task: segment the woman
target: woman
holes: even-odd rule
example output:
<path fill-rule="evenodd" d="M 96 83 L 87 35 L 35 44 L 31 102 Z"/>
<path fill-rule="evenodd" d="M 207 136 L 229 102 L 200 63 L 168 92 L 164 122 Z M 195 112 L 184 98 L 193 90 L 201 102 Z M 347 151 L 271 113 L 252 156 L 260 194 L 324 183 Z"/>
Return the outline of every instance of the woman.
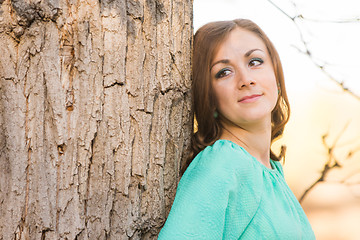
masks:
<path fill-rule="evenodd" d="M 282 67 L 278 54 L 273 45 L 261 29 L 250 20 L 238 19 L 233 21 L 224 21 L 209 23 L 199 29 L 194 37 L 193 68 L 193 87 L 194 111 L 198 125 L 198 130 L 192 138 L 192 147 L 194 159 L 185 165 L 186 170 L 179 184 L 174 202 L 167 220 L 159 235 L 159 240 L 166 239 L 172 240 L 181 239 L 289 239 L 316 239 L 304 211 L 284 180 L 283 172 L 279 159 L 271 150 L 271 143 L 282 134 L 289 117 L 290 109 L 285 89 Z"/>

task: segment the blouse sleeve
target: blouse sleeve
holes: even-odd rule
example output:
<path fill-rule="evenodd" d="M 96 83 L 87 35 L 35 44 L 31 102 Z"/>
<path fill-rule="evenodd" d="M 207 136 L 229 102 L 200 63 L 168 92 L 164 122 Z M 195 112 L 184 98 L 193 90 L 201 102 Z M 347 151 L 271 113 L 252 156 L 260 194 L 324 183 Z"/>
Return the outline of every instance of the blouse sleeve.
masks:
<path fill-rule="evenodd" d="M 199 167 L 195 166 L 184 174 L 179 184 L 174 202 L 166 222 L 159 235 L 158 240 L 194 239 L 199 240 L 204 239 L 209 240 L 214 239 L 222 239 L 225 221 L 225 215 L 229 196 L 231 189 L 231 183 L 235 181 L 231 179 L 232 174 L 217 168 L 207 168 L 203 166 Z"/>

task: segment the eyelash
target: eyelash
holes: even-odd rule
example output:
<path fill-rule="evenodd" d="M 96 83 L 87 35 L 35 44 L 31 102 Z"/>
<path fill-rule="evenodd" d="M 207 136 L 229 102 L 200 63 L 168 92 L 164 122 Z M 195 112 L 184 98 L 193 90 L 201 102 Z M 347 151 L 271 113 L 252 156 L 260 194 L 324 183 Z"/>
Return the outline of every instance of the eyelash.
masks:
<path fill-rule="evenodd" d="M 260 65 L 265 62 L 264 61 L 264 60 L 260 58 L 253 58 L 249 61 L 249 65 L 256 66 Z M 227 71 L 231 71 L 230 69 L 226 68 L 222 69 L 215 75 L 216 80 L 217 79 L 227 76 L 226 75 L 228 74 L 224 75 L 224 73 Z M 255 61 L 259 62 L 258 64 L 254 65 L 252 65 Z"/>
<path fill-rule="evenodd" d="M 258 61 L 260 63 L 256 65 L 252 65 L 254 66 L 257 66 L 262 64 L 264 61 L 260 58 L 254 58 L 250 60 L 249 65 L 255 61 Z"/>
<path fill-rule="evenodd" d="M 215 75 L 216 80 L 217 79 L 227 76 L 226 75 L 228 74 L 224 75 L 224 74 L 226 71 L 230 71 L 230 69 L 226 68 L 222 69 Z"/>

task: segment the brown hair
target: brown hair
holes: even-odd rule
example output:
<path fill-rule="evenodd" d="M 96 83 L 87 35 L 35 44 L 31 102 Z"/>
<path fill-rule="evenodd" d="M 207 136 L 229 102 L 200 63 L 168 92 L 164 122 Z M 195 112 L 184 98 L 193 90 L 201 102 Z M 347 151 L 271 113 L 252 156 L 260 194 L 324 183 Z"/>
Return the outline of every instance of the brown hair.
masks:
<path fill-rule="evenodd" d="M 211 145 L 219 138 L 222 133 L 222 127 L 219 118 L 214 118 L 214 113 L 216 109 L 216 100 L 214 92 L 212 88 L 210 72 L 210 66 L 220 44 L 224 41 L 231 31 L 238 27 L 254 33 L 263 41 L 266 46 L 272 62 L 276 79 L 279 86 L 279 95 L 277 103 L 272 112 L 272 124 L 271 143 L 277 138 L 282 135 L 285 125 L 288 121 L 290 113 L 290 108 L 285 88 L 283 70 L 279 56 L 273 44 L 259 26 L 247 19 L 237 19 L 230 21 L 219 21 L 209 23 L 199 28 L 194 37 L 193 60 L 192 72 L 193 82 L 192 86 L 193 102 L 193 107 L 197 125 L 197 132 L 192 134 L 191 143 L 191 149 L 189 157 L 182 167 L 181 173 L 183 173 L 196 155 L 207 146 Z M 270 154 L 271 159 L 278 161 L 280 160 L 278 156 L 274 154 L 271 149 Z"/>

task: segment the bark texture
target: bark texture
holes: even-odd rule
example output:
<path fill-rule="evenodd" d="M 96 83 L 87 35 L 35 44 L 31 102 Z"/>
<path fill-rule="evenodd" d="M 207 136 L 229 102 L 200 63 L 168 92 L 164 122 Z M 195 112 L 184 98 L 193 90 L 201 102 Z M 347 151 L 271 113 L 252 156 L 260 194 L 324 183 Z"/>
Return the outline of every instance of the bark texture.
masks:
<path fill-rule="evenodd" d="M 164 221 L 173 200 L 179 176 L 179 163 L 189 142 L 189 134 L 192 128 L 190 94 L 190 65 L 192 34 L 192 0 L 10 0 L 0 0 L 0 211 L 0 239 L 155 239 Z"/>

